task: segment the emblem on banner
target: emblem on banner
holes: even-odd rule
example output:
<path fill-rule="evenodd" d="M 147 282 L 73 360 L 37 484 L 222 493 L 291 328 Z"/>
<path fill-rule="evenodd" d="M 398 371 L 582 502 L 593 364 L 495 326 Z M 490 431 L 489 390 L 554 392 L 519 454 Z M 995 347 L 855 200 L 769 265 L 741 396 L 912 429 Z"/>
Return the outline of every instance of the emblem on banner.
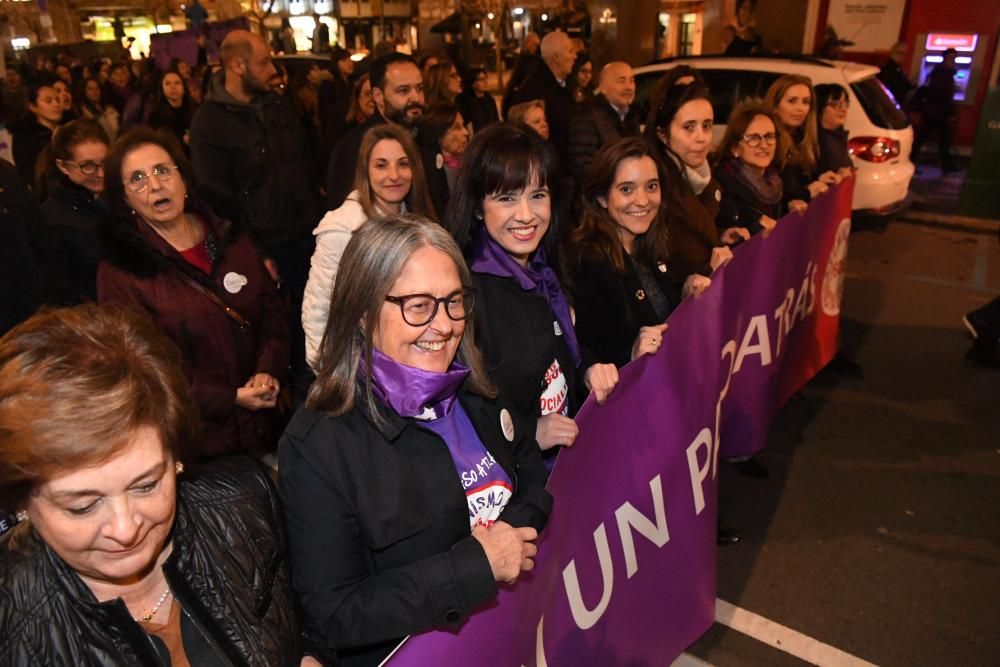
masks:
<path fill-rule="evenodd" d="M 843 288 L 849 236 L 852 222 L 847 217 L 840 222 L 836 232 L 834 244 L 827 262 L 821 292 L 821 303 L 824 314 L 831 316 L 839 315 Z"/>

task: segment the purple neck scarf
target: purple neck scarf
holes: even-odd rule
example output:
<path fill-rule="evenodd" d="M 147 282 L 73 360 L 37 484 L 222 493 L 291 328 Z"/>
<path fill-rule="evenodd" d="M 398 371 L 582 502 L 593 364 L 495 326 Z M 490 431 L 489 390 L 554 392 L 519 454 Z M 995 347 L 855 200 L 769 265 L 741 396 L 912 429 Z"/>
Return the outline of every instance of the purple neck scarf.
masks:
<path fill-rule="evenodd" d="M 449 370 L 443 373 L 428 371 L 405 365 L 390 358 L 373 347 L 371 380 L 377 396 L 404 418 L 438 419 L 448 414 L 454 405 L 459 387 L 471 371 L 457 362 L 453 362 Z M 367 376 L 363 358 L 359 371 Z"/>
<path fill-rule="evenodd" d="M 558 323 L 575 365 L 579 366 L 581 362 L 580 351 L 573 324 L 569 306 L 555 272 L 547 263 L 544 248 L 539 246 L 529 261 L 528 266 L 523 267 L 490 237 L 483 225 L 473 244 L 470 269 L 474 272 L 515 279 L 523 290 L 544 296 Z"/>

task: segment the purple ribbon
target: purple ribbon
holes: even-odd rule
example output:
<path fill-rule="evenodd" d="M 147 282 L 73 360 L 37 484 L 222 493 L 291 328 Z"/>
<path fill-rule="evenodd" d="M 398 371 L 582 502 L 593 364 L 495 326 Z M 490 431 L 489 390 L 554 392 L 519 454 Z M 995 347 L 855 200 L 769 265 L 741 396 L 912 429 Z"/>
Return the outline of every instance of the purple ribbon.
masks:
<path fill-rule="evenodd" d="M 396 411 L 401 417 L 410 418 L 438 419 L 449 413 L 454 404 L 459 387 L 471 371 L 457 362 L 453 362 L 449 370 L 443 373 L 428 371 L 403 364 L 392 359 L 373 347 L 371 380 L 377 396 Z M 360 372 L 367 375 L 363 357 Z M 433 410 L 434 417 L 430 416 L 428 410 Z"/>
<path fill-rule="evenodd" d="M 581 356 L 569 306 L 555 272 L 547 263 L 544 248 L 540 245 L 529 261 L 528 266 L 523 267 L 489 236 L 484 225 L 473 243 L 470 269 L 474 272 L 516 279 L 523 290 L 544 296 L 561 328 L 563 337 L 569 349 L 575 366 L 580 366 Z"/>

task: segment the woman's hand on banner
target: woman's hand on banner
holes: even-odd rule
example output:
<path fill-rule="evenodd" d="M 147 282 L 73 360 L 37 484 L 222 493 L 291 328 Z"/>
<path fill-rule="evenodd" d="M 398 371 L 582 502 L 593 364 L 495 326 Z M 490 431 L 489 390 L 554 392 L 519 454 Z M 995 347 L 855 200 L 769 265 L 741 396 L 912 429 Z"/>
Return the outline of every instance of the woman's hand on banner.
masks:
<path fill-rule="evenodd" d="M 472 536 L 479 541 L 487 557 L 495 580 L 499 582 L 510 583 L 514 582 L 522 571 L 530 571 L 534 566 L 533 558 L 537 553 L 537 548 L 533 543 L 539 533 L 532 527 L 515 528 L 503 521 L 497 521 L 490 528 L 480 525 L 475 527 L 472 532 Z"/>
<path fill-rule="evenodd" d="M 603 404 L 612 391 L 613 391 L 619 380 L 618 369 L 614 364 L 594 364 L 587 369 L 584 377 L 585 385 L 593 393 L 598 404 Z"/>
<path fill-rule="evenodd" d="M 557 446 L 572 446 L 579 432 L 578 426 L 573 419 L 558 413 L 552 413 L 541 417 L 536 421 L 536 439 L 541 450 L 547 450 Z"/>
<path fill-rule="evenodd" d="M 726 246 L 720 246 L 712 249 L 710 261 L 710 265 L 713 272 L 733 259 L 732 250 Z"/>
<path fill-rule="evenodd" d="M 822 194 L 826 193 L 829 190 L 829 186 L 824 182 L 820 180 L 816 180 L 807 186 L 811 198 L 815 198 Z M 825 174 L 832 174 L 832 172 L 825 172 Z"/>
<path fill-rule="evenodd" d="M 662 343 L 663 333 L 669 326 L 665 323 L 660 325 L 648 326 L 642 327 L 634 343 L 631 356 L 633 360 L 644 354 L 654 354 L 659 350 Z"/>
<path fill-rule="evenodd" d="M 707 289 L 711 284 L 711 278 L 698 274 L 691 274 L 686 279 L 682 287 L 682 298 L 686 298 L 690 296 L 697 297 Z"/>
<path fill-rule="evenodd" d="M 798 199 L 794 199 L 789 202 L 788 206 L 790 211 L 801 215 L 805 213 L 809 205 L 805 201 Z"/>
<path fill-rule="evenodd" d="M 749 230 L 743 227 L 731 227 L 724 230 L 720 236 L 722 242 L 729 246 L 738 244 L 743 241 L 748 241 L 751 237 Z"/>
<path fill-rule="evenodd" d="M 762 215 L 759 222 L 762 228 L 762 235 L 766 238 L 771 234 L 776 227 L 777 221 L 769 216 L 765 215 Z"/>

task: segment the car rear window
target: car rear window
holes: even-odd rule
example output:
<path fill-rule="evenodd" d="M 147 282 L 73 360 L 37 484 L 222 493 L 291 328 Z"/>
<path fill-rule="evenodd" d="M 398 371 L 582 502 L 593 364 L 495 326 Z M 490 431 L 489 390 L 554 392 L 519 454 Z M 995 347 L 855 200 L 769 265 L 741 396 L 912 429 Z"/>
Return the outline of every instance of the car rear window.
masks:
<path fill-rule="evenodd" d="M 909 121 L 899 108 L 891 95 L 877 78 L 873 76 L 852 83 L 851 87 L 858 99 L 869 120 L 877 127 L 896 130 L 908 127 Z"/>

